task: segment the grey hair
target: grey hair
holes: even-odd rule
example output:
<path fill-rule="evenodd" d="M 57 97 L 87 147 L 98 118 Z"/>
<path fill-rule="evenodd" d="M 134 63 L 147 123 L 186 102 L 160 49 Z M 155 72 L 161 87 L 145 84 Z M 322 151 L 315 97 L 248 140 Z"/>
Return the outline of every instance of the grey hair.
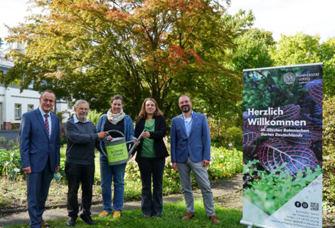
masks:
<path fill-rule="evenodd" d="M 77 108 L 79 104 L 86 103 L 87 103 L 89 107 L 89 103 L 87 101 L 83 100 L 77 100 L 75 103 L 74 108 Z"/>

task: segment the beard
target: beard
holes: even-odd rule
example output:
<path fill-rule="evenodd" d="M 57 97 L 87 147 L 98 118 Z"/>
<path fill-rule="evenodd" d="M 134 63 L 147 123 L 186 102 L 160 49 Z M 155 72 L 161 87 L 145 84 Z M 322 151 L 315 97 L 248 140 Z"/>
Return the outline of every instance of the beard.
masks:
<path fill-rule="evenodd" d="M 87 113 L 79 113 L 79 115 L 77 115 L 77 118 L 80 120 L 85 120 L 87 116 Z"/>
<path fill-rule="evenodd" d="M 181 108 L 182 112 L 186 113 L 190 111 L 190 107 L 191 106 L 188 105 L 184 106 Z"/>

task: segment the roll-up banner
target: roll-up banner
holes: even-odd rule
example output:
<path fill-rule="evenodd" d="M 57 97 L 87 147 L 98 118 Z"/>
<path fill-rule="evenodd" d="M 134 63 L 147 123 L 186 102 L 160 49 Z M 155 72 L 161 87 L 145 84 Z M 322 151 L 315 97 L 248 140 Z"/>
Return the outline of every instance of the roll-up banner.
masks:
<path fill-rule="evenodd" d="M 253 225 L 257 227 L 276 228 L 322 228 L 322 114 L 323 92 L 323 63 L 243 70 L 243 161 L 244 165 L 243 174 L 244 181 L 243 188 L 243 217 L 240 223 L 246 225 Z"/>

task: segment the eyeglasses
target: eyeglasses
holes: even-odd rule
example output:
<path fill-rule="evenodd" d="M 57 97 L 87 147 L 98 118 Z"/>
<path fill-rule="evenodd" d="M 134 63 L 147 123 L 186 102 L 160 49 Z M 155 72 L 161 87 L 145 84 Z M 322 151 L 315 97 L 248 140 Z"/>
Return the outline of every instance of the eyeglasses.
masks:
<path fill-rule="evenodd" d="M 88 108 L 77 108 L 81 111 L 88 111 L 90 109 Z"/>
<path fill-rule="evenodd" d="M 55 100 L 44 98 L 42 98 L 43 102 L 48 103 L 48 102 L 53 103 L 54 103 Z"/>

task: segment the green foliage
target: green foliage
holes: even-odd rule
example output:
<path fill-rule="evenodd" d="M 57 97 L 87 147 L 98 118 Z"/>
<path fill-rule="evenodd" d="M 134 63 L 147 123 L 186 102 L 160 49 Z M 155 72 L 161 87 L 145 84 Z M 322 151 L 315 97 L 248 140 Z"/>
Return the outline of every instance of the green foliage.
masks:
<path fill-rule="evenodd" d="M 67 144 L 67 138 L 66 134 L 65 127 L 61 126 L 60 131 L 60 144 L 62 145 Z"/>
<path fill-rule="evenodd" d="M 323 198 L 324 202 L 325 202 L 331 206 L 335 206 L 335 152 L 334 154 L 335 148 L 335 144 L 334 140 L 335 136 L 335 97 L 329 98 L 327 96 L 325 100 L 324 98 L 323 109 L 323 145 L 322 149 L 323 155 L 323 160 L 322 164 L 323 172 Z"/>
<path fill-rule="evenodd" d="M 15 141 L 14 140 L 10 140 L 7 142 L 7 146 L 11 151 L 13 149 L 15 145 Z"/>
<path fill-rule="evenodd" d="M 0 145 L 2 149 L 4 143 L 6 142 L 6 138 L 4 136 L 0 136 Z"/>
<path fill-rule="evenodd" d="M 97 123 L 99 119 L 102 114 L 102 112 L 98 112 L 95 110 L 90 110 L 88 114 L 87 119 L 94 123 L 94 125 L 97 125 Z"/>
<path fill-rule="evenodd" d="M 87 100 L 93 109 L 106 112 L 110 97 L 115 94 L 121 94 L 125 100 L 125 112 L 136 119 L 142 100 L 147 97 L 153 97 L 168 120 L 178 112 L 177 99 L 187 89 L 193 97 L 197 97 L 203 101 L 201 111 L 205 108 L 212 113 L 219 113 L 226 109 L 236 109 L 236 103 L 241 97 L 241 74 L 228 68 L 223 64 L 229 57 L 226 52 L 227 49 L 234 49 L 235 45 L 233 41 L 243 30 L 251 26 L 253 19 L 252 13 L 239 13 L 235 16 L 228 16 L 220 1 L 185 1 L 181 4 L 177 1 L 164 0 L 132 1 L 132 5 L 125 1 L 113 1 L 114 4 L 108 4 L 104 1 L 82 0 L 74 1 L 64 0 L 54 1 L 32 0 L 31 5 L 45 9 L 45 14 L 31 15 L 28 23 L 10 29 L 10 36 L 5 39 L 10 43 L 21 42 L 27 44 L 25 54 L 12 50 L 9 55 L 16 64 L 6 74 L 6 85 L 25 75 L 22 88 L 27 88 L 33 81 L 35 90 L 53 89 L 58 98 Z"/>
<path fill-rule="evenodd" d="M 263 211 L 269 215 L 271 215 L 309 184 L 319 176 L 323 173 L 319 165 L 315 172 L 314 172 L 308 167 L 304 175 L 301 169 L 298 173 L 294 178 L 287 170 L 283 171 L 282 170 L 286 163 L 268 173 L 265 171 L 260 171 L 255 168 L 251 169 L 251 166 L 259 161 L 254 160 L 253 162 L 250 162 L 243 167 L 243 174 L 255 175 L 260 179 L 256 179 L 252 182 L 247 182 L 252 186 L 249 188 L 245 187 L 244 190 L 243 196 Z"/>
<path fill-rule="evenodd" d="M 61 124 L 65 118 L 64 113 L 66 112 L 64 111 L 60 112 L 57 112 L 56 114 L 59 118 Z"/>
<path fill-rule="evenodd" d="M 66 156 L 66 145 L 62 145 L 64 146 L 61 146 L 60 151 L 60 163 L 59 172 L 60 176 L 58 181 L 63 181 L 65 184 L 66 180 L 65 166 Z"/>
<path fill-rule="evenodd" d="M 228 150 L 221 147 L 217 148 L 212 147 L 211 152 L 211 163 L 207 170 L 210 180 L 228 178 L 234 175 L 234 174 L 242 171 L 242 152 L 235 150 Z M 163 179 L 163 194 L 176 193 L 181 191 L 181 187 L 179 177 L 179 172 L 172 169 L 171 158 L 170 156 L 166 158 L 166 161 Z M 126 169 L 125 178 L 128 182 L 140 182 L 140 172 L 137 164 L 134 158 L 127 163 Z M 192 188 L 194 189 L 198 188 L 196 181 L 192 172 Z"/>
<path fill-rule="evenodd" d="M 209 176 L 210 179 L 215 179 L 228 178 L 233 176 L 233 175 L 242 171 L 243 165 L 242 158 L 243 160 L 243 153 L 240 151 L 235 150 L 237 149 L 230 150 L 222 148 L 223 147 L 217 148 L 213 148 L 212 146 L 211 155 L 211 164 L 207 169 Z"/>
<path fill-rule="evenodd" d="M 229 143 L 232 143 L 234 147 L 241 146 L 242 144 L 242 128 L 240 127 L 235 127 L 237 126 L 241 126 L 240 119 L 241 121 L 240 115 L 236 115 L 229 118 L 212 119 L 209 121 L 209 125 L 211 137 L 212 144 L 215 145 L 222 146 L 228 149 Z"/>
<path fill-rule="evenodd" d="M 274 66 L 292 65 L 301 64 L 315 63 L 322 62 L 324 63 L 323 73 L 324 93 L 330 96 L 335 96 L 335 87 L 334 80 L 335 70 L 334 66 L 335 60 L 335 38 L 329 38 L 327 41 L 320 44 L 320 37 L 317 35 L 313 36 L 309 35 L 300 32 L 295 35 L 289 36 L 281 35 L 281 39 L 274 45 L 270 47 L 269 52 L 271 57 L 274 61 Z"/>
<path fill-rule="evenodd" d="M 163 215 L 161 218 L 152 218 L 144 219 L 141 209 L 127 210 L 122 211 L 122 217 L 118 219 L 112 219 L 112 214 L 105 217 L 99 217 L 98 215 L 92 216 L 92 219 L 98 223 L 97 227 L 115 227 L 126 228 L 133 227 L 158 228 L 162 227 L 167 228 L 180 228 L 184 227 L 201 228 L 207 227 L 210 228 L 222 227 L 233 228 L 245 228 L 245 226 L 240 224 L 240 220 L 242 219 L 242 211 L 235 209 L 230 209 L 215 205 L 214 209 L 217 217 L 220 219 L 221 223 L 220 225 L 215 224 L 209 220 L 207 215 L 201 198 L 196 198 L 194 204 L 196 213 L 196 217 L 188 221 L 183 221 L 182 218 L 186 213 L 184 200 L 174 203 L 164 204 Z M 58 219 L 50 222 L 55 227 L 65 227 L 67 219 Z M 76 219 L 76 227 L 83 227 L 88 228 L 92 226 L 86 224 L 80 219 Z M 12 228 L 29 228 L 28 224 L 24 225 L 19 225 L 9 226 Z"/>
<path fill-rule="evenodd" d="M 11 179 L 15 179 L 20 175 L 24 175 L 24 171 L 20 170 L 21 164 L 20 154 L 18 149 L 11 148 L 11 149 L 4 150 L 4 149 L 0 150 L 0 176 L 7 177 Z"/>
<path fill-rule="evenodd" d="M 232 61 L 233 65 L 231 67 L 241 72 L 245 69 L 260 68 L 265 67 L 269 67 L 273 65 L 273 61 L 270 57 L 268 50 L 270 46 L 274 44 L 274 41 L 272 36 L 272 32 L 268 31 L 261 30 L 257 28 L 252 28 L 244 33 L 243 35 L 239 36 L 234 40 L 237 45 L 236 51 L 232 51 Z"/>

